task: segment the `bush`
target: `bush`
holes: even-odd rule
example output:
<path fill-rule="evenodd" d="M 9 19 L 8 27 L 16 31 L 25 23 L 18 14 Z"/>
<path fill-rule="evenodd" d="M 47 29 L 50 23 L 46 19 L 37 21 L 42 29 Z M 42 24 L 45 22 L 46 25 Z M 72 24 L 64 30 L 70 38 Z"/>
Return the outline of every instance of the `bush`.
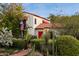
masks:
<path fill-rule="evenodd" d="M 13 40 L 13 47 L 15 48 L 22 49 L 26 47 L 26 40 L 22 39 L 17 39 Z"/>
<path fill-rule="evenodd" d="M 32 39 L 36 39 L 38 37 L 36 36 L 32 36 Z"/>
<path fill-rule="evenodd" d="M 32 37 L 27 31 L 24 36 L 24 38 L 27 42 L 28 43 L 32 38 Z"/>
<path fill-rule="evenodd" d="M 45 43 L 44 39 L 35 39 L 32 41 L 33 45 L 35 45 L 34 49 L 35 47 L 35 51 L 36 50 L 40 51 L 45 47 L 43 46 Z"/>
<path fill-rule="evenodd" d="M 45 43 L 45 40 L 43 39 L 34 39 L 33 42 L 35 44 L 41 44 Z"/>
<path fill-rule="evenodd" d="M 79 41 L 75 38 L 73 36 L 63 35 L 61 36 L 56 38 L 55 47 L 55 53 L 56 55 L 67 56 L 75 56 L 79 55 Z"/>
<path fill-rule="evenodd" d="M 49 39 L 48 42 L 48 48 L 47 46 L 49 54 L 49 55 L 53 55 L 55 53 L 53 52 L 54 46 L 54 41 L 51 39 Z"/>
<path fill-rule="evenodd" d="M 0 32 L 0 44 L 5 47 L 8 46 L 6 47 L 12 46 L 13 42 L 12 43 L 13 37 L 11 30 L 8 30 L 8 28 L 2 28 L 2 30 Z"/>

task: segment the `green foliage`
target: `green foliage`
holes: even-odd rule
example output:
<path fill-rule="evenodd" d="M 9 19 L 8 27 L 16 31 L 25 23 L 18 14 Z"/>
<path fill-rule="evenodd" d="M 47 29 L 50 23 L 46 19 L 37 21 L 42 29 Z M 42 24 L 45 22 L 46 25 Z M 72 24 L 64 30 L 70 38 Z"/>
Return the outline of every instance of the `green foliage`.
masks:
<path fill-rule="evenodd" d="M 43 54 L 43 55 L 47 55 L 47 51 L 49 54 L 49 55 L 53 55 L 53 40 L 49 39 L 47 43 L 48 43 L 46 46 L 45 41 L 44 39 L 34 39 L 33 42 L 35 46 L 35 48 L 34 46 L 35 50 L 37 50 Z"/>
<path fill-rule="evenodd" d="M 36 39 L 38 37 L 36 36 L 32 36 L 32 39 Z"/>
<path fill-rule="evenodd" d="M 72 36 L 64 35 L 56 38 L 55 47 L 55 53 L 56 55 L 67 56 L 75 56 L 79 55 L 79 41 L 75 38 Z"/>
<path fill-rule="evenodd" d="M 35 44 L 41 44 L 45 43 L 45 40 L 43 39 L 34 39 L 32 42 Z"/>
<path fill-rule="evenodd" d="M 24 39 L 17 39 L 13 40 L 13 43 L 14 47 L 22 49 L 24 48 L 25 50 L 27 48 L 32 38 L 32 36 L 28 34 L 27 29 L 24 34 L 25 34 L 24 37 Z"/>
<path fill-rule="evenodd" d="M 32 35 L 30 35 L 26 30 L 25 32 L 24 39 L 28 42 L 32 39 Z"/>
<path fill-rule="evenodd" d="M 3 25 L 2 20 L 3 22 L 4 10 L 5 12 L 8 5 L 6 2 L 6 4 L 4 3 L 0 3 L 0 31 L 2 29 Z"/>
<path fill-rule="evenodd" d="M 56 19 L 55 15 L 51 14 L 50 14 L 48 18 L 48 20 L 49 18 L 51 22 L 54 22 L 54 19 Z"/>
<path fill-rule="evenodd" d="M 17 39 L 13 40 L 13 47 L 15 48 L 22 49 L 26 47 L 26 41 L 23 39 Z"/>
<path fill-rule="evenodd" d="M 49 39 L 48 42 L 48 44 L 53 44 L 53 40 L 51 39 Z"/>
<path fill-rule="evenodd" d="M 48 46 L 47 47 L 49 54 L 50 55 L 54 55 L 54 40 L 50 39 L 48 41 Z"/>
<path fill-rule="evenodd" d="M 71 35 L 72 35 L 76 37 L 79 32 L 79 15 L 66 16 L 62 16 L 58 15 L 57 16 L 53 15 L 55 16 L 49 15 L 49 18 L 47 19 L 50 19 L 51 23 L 59 23 L 63 25 L 64 26 L 62 32 L 61 30 L 62 34 Z"/>
<path fill-rule="evenodd" d="M 51 32 L 48 31 L 44 32 L 43 36 L 41 37 L 46 40 L 50 39 L 50 33 Z"/>
<path fill-rule="evenodd" d="M 12 29 L 12 33 L 14 37 L 18 37 L 19 35 L 19 23 L 22 18 L 23 13 L 22 10 L 22 6 L 19 4 L 15 4 L 17 3 L 13 4 L 9 4 L 7 8 L 6 7 L 6 11 L 4 11 L 4 14 L 2 19 L 4 20 L 1 22 L 1 23 L 3 27 L 8 27 L 11 31 Z"/>
<path fill-rule="evenodd" d="M 32 42 L 34 46 L 35 50 L 41 51 L 44 47 L 42 46 L 45 45 L 45 40 L 43 39 L 35 39 L 33 40 L 32 41 Z"/>

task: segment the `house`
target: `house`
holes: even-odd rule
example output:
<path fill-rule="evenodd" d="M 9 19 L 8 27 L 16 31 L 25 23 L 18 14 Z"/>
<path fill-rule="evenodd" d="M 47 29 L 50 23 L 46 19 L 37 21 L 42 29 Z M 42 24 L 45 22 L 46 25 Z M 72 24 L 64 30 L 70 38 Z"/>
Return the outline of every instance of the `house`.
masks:
<path fill-rule="evenodd" d="M 37 36 L 38 38 L 42 38 L 41 37 L 45 31 L 48 31 L 49 29 L 56 28 L 60 28 L 62 26 L 59 24 L 54 24 L 56 23 L 52 24 L 51 24 L 49 20 L 43 17 L 36 15 L 32 13 L 27 12 L 23 12 L 24 16 L 24 19 L 26 19 L 26 26 L 29 26 L 28 31 L 28 33 L 34 36 Z"/>

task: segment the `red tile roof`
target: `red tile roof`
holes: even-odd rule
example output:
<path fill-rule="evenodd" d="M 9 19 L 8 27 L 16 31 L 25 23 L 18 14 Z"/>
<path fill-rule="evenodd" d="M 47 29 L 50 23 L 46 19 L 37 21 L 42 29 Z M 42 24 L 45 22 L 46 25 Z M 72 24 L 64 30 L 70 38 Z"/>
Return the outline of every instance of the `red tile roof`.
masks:
<path fill-rule="evenodd" d="M 37 29 L 42 29 L 47 28 L 51 28 L 52 25 L 49 23 L 42 23 L 35 28 Z"/>
<path fill-rule="evenodd" d="M 49 20 L 43 17 L 36 15 L 32 13 L 26 12 L 22 12 L 25 13 L 36 16 L 40 18 L 44 19 L 43 23 L 42 23 L 36 27 L 36 29 L 40 29 L 49 28 L 62 28 L 63 26 L 59 23 L 52 23 L 54 24 L 49 23 Z"/>
<path fill-rule="evenodd" d="M 48 29 L 53 28 L 55 29 L 56 28 L 62 28 L 63 26 L 59 23 L 52 23 L 54 24 L 48 23 L 42 23 L 36 27 L 37 31 L 39 29 L 50 28 Z"/>

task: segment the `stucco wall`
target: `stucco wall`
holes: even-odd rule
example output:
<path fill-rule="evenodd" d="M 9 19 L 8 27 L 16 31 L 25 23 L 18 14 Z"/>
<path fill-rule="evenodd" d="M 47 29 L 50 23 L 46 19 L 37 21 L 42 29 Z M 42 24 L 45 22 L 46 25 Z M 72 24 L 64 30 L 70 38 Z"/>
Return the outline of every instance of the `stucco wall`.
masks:
<path fill-rule="evenodd" d="M 31 15 L 29 15 L 28 20 L 27 19 L 26 24 L 31 28 L 28 28 L 28 33 L 32 35 L 34 35 L 33 23 L 33 16 Z"/>
<path fill-rule="evenodd" d="M 32 28 L 28 28 L 28 33 L 32 35 L 37 35 L 37 34 L 39 30 L 37 32 L 35 29 L 37 26 L 43 22 L 43 20 L 46 20 L 39 17 L 32 15 L 24 13 L 24 16 L 25 14 L 28 18 L 28 20 L 26 22 L 28 25 L 29 26 Z M 36 25 L 35 22 L 35 18 L 36 20 Z"/>

